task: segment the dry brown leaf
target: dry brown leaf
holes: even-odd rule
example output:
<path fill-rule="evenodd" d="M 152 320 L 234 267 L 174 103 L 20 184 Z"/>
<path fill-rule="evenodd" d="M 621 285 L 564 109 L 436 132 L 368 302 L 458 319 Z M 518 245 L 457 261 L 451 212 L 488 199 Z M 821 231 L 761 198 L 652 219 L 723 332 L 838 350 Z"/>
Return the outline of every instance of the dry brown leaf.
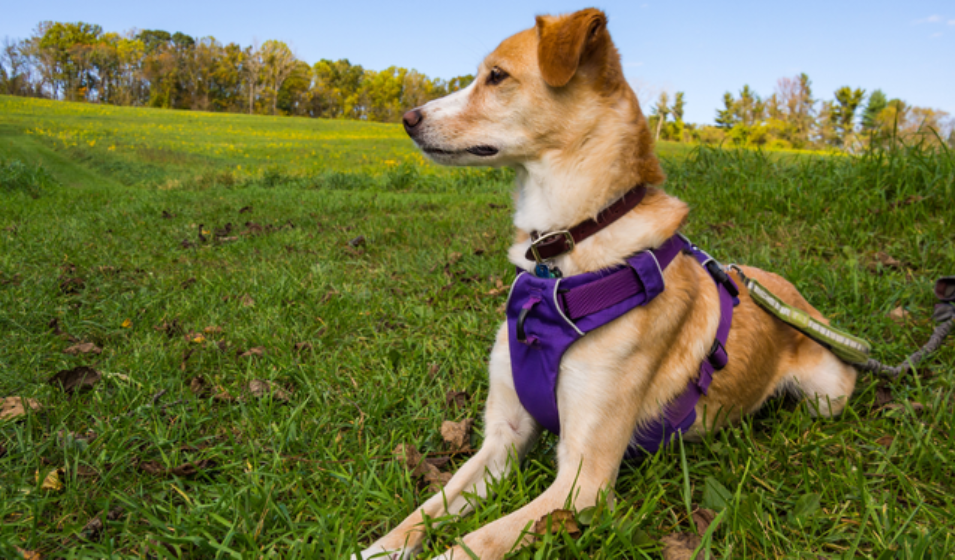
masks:
<path fill-rule="evenodd" d="M 84 526 L 82 533 L 85 539 L 90 540 L 98 540 L 104 528 L 104 524 L 102 520 L 103 515 L 97 515 Z M 108 521 L 116 521 L 121 517 L 124 511 L 120 505 L 116 507 L 105 515 L 105 516 Z"/>
<path fill-rule="evenodd" d="M 271 395 L 272 398 L 277 401 L 286 402 L 290 399 L 290 393 L 277 384 L 270 381 L 265 381 L 256 379 L 249 383 L 249 390 L 254 397 L 261 398 Z"/>
<path fill-rule="evenodd" d="M 212 470 L 216 465 L 215 461 L 206 459 L 198 461 L 190 462 L 175 467 L 168 470 L 168 473 L 174 475 L 184 477 L 191 477 L 196 475 L 205 470 Z"/>
<path fill-rule="evenodd" d="M 63 490 L 64 486 L 60 478 L 62 472 L 62 468 L 58 468 L 50 471 L 44 478 L 41 485 L 41 489 L 45 490 L 58 491 L 56 492 Z M 39 480 L 39 470 L 36 474 L 38 482 Z"/>
<path fill-rule="evenodd" d="M 240 357 L 250 357 L 263 356 L 265 353 L 265 348 L 261 346 L 257 347 L 254 347 L 244 352 L 241 352 L 237 355 Z"/>
<path fill-rule="evenodd" d="M 428 490 L 431 492 L 438 492 L 449 482 L 453 475 L 449 472 L 443 472 L 429 463 L 424 463 L 429 467 L 423 476 L 423 480 L 428 483 Z"/>
<path fill-rule="evenodd" d="M 452 265 L 456 263 L 463 257 L 462 253 L 458 252 L 453 252 L 449 255 L 448 262 L 448 263 Z"/>
<path fill-rule="evenodd" d="M 908 311 L 899 306 L 888 313 L 888 317 L 893 321 L 899 324 L 902 324 L 906 322 L 910 314 Z"/>
<path fill-rule="evenodd" d="M 890 403 L 885 405 L 880 409 L 885 410 L 892 410 L 905 409 L 905 405 L 902 403 Z M 912 408 L 915 413 L 919 413 L 924 410 L 925 406 L 920 403 L 913 401 L 909 401 L 909 404 Z"/>
<path fill-rule="evenodd" d="M 558 509 L 542 517 L 535 522 L 532 532 L 536 534 L 541 535 L 548 533 L 555 534 L 565 530 L 571 537 L 576 538 L 580 536 L 581 532 L 576 522 L 573 512 L 565 509 Z"/>
<path fill-rule="evenodd" d="M 880 384 L 876 390 L 876 406 L 882 406 L 893 401 L 893 397 L 891 387 L 885 384 Z"/>
<path fill-rule="evenodd" d="M 11 420 L 25 415 L 27 406 L 34 411 L 39 411 L 41 407 L 37 400 L 29 398 L 15 397 L 5 397 L 0 402 L 0 420 Z"/>
<path fill-rule="evenodd" d="M 662 537 L 661 542 L 664 546 L 662 551 L 664 560 L 695 560 L 696 556 L 694 552 L 702 541 L 701 537 L 695 534 L 689 533 L 672 533 Z"/>
<path fill-rule="evenodd" d="M 255 302 L 253 298 L 248 294 L 244 294 L 241 298 L 240 300 L 242 305 L 246 307 L 250 307 L 255 305 Z"/>
<path fill-rule="evenodd" d="M 100 380 L 101 374 L 94 369 L 84 366 L 79 366 L 68 370 L 62 370 L 56 373 L 48 382 L 51 385 L 55 386 L 60 385 L 66 394 L 71 395 L 75 392 L 89 390 Z"/>
<path fill-rule="evenodd" d="M 219 326 L 208 326 L 203 329 L 203 331 L 207 334 L 214 334 L 221 333 L 223 332 L 223 328 Z"/>
<path fill-rule="evenodd" d="M 430 377 L 432 377 L 432 378 L 439 372 L 440 368 L 439 364 L 435 363 L 431 363 L 429 367 L 429 371 L 428 372 Z"/>
<path fill-rule="evenodd" d="M 894 440 L 894 436 L 890 435 L 879 437 L 875 442 L 879 445 L 886 448 L 890 447 Z"/>
<path fill-rule="evenodd" d="M 884 252 L 880 251 L 880 252 L 875 253 L 874 257 L 876 261 L 884 266 L 884 267 L 898 269 L 902 267 L 902 262 L 896 259 Z"/>
<path fill-rule="evenodd" d="M 714 520 L 716 516 L 716 512 L 709 509 L 700 508 L 693 512 L 691 516 L 697 529 L 697 533 L 702 537 Z"/>
<path fill-rule="evenodd" d="M 164 474 L 166 470 L 162 465 L 155 461 L 143 461 L 138 463 L 138 468 L 148 474 L 156 475 L 160 474 Z"/>
<path fill-rule="evenodd" d="M 463 391 L 449 390 L 446 394 L 446 398 L 445 403 L 446 407 L 451 408 L 452 406 L 459 409 L 465 408 L 470 397 L 469 392 Z"/>
<path fill-rule="evenodd" d="M 29 551 L 18 547 L 14 547 L 17 552 L 23 556 L 23 560 L 42 560 L 42 557 L 39 552 L 33 551 Z"/>
<path fill-rule="evenodd" d="M 299 342 L 294 345 L 294 350 L 298 352 L 314 349 L 312 343 L 308 342 Z"/>
<path fill-rule="evenodd" d="M 470 434 L 474 419 L 467 419 L 460 422 L 444 421 L 440 430 L 444 441 L 450 445 L 453 452 L 464 451 L 470 449 Z"/>
<path fill-rule="evenodd" d="M 70 355 L 87 354 L 99 354 L 103 351 L 93 343 L 89 342 L 86 342 L 69 347 L 63 350 L 63 353 Z"/>
<path fill-rule="evenodd" d="M 360 235 L 355 238 L 348 241 L 348 243 L 351 247 L 356 248 L 361 246 L 365 244 L 366 240 L 365 235 Z"/>

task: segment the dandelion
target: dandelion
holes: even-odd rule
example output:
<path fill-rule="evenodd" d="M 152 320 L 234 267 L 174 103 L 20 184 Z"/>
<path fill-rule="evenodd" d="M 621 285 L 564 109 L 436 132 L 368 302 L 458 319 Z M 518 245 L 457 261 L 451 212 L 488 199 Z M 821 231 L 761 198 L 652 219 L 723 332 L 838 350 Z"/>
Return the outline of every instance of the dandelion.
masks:
<path fill-rule="evenodd" d="M 131 328 L 132 324 L 132 323 L 131 319 L 127 318 L 128 319 L 125 319 L 121 325 L 122 328 Z"/>

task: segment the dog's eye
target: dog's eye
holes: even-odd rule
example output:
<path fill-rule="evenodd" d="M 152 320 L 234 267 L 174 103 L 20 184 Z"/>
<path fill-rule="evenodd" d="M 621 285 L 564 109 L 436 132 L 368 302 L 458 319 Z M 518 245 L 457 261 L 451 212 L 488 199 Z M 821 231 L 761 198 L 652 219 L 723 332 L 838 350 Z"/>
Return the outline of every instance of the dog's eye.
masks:
<path fill-rule="evenodd" d="M 505 79 L 509 76 L 506 72 L 494 66 L 489 74 L 486 83 L 489 85 L 498 85 Z"/>

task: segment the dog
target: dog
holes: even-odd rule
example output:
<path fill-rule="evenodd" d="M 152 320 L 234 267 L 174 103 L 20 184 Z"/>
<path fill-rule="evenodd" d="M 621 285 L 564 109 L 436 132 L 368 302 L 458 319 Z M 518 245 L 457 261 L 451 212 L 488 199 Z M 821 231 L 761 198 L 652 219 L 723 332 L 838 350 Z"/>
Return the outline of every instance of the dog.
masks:
<path fill-rule="evenodd" d="M 560 232 L 596 216 L 639 184 L 649 187 L 636 207 L 547 264 L 567 277 L 619 267 L 633 255 L 661 246 L 676 235 L 690 212 L 686 204 L 660 188 L 666 178 L 655 155 L 653 139 L 637 98 L 625 79 L 603 12 L 593 8 L 558 16 L 537 16 L 535 26 L 509 37 L 483 60 L 472 85 L 405 113 L 403 126 L 420 149 L 437 164 L 464 166 L 510 166 L 516 173 L 514 225 L 517 233 L 507 256 L 515 266 L 533 275 L 538 263 L 528 258 L 533 232 Z M 700 363 L 708 357 L 721 319 L 720 287 L 694 257 L 682 251 L 661 272 L 666 288 L 651 301 L 627 312 L 575 341 L 561 357 L 555 394 L 561 429 L 557 453 L 558 472 L 552 485 L 529 504 L 463 537 L 464 546 L 481 559 L 497 559 L 531 540 L 530 524 L 567 503 L 577 510 L 592 506 L 612 489 L 635 428 L 649 424 L 700 375 Z M 812 414 L 826 417 L 840 414 L 853 390 L 858 372 L 826 349 L 759 308 L 742 286 L 725 348 L 729 358 L 695 406 L 695 421 L 682 435 L 689 442 L 753 412 L 775 393 L 791 391 L 806 399 Z M 483 444 L 439 492 L 361 554 L 361 558 L 407 559 L 422 549 L 423 519 L 465 514 L 487 493 L 488 481 L 502 477 L 531 449 L 543 429 L 518 396 L 509 347 L 514 340 L 506 322 L 498 331 L 490 357 Z M 774 274 L 745 266 L 735 270 L 756 279 L 786 302 L 825 322 L 790 283 Z M 459 545 L 437 558 L 458 560 L 471 557 Z"/>

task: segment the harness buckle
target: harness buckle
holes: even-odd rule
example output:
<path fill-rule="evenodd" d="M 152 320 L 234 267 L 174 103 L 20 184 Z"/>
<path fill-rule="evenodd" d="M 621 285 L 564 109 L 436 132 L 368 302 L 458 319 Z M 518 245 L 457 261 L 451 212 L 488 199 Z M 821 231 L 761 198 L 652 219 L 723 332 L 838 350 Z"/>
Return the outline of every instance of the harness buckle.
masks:
<path fill-rule="evenodd" d="M 728 354 L 719 338 L 715 338 L 706 359 L 716 371 L 724 368 L 728 361 Z"/>
<path fill-rule="evenodd" d="M 550 242 L 562 235 L 566 241 L 567 246 L 566 250 L 549 258 L 551 259 L 560 256 L 571 251 L 575 248 L 575 243 L 572 232 L 566 230 L 560 230 L 543 234 L 531 243 L 530 249 L 537 263 L 543 263 L 544 261 L 537 247 Z"/>

